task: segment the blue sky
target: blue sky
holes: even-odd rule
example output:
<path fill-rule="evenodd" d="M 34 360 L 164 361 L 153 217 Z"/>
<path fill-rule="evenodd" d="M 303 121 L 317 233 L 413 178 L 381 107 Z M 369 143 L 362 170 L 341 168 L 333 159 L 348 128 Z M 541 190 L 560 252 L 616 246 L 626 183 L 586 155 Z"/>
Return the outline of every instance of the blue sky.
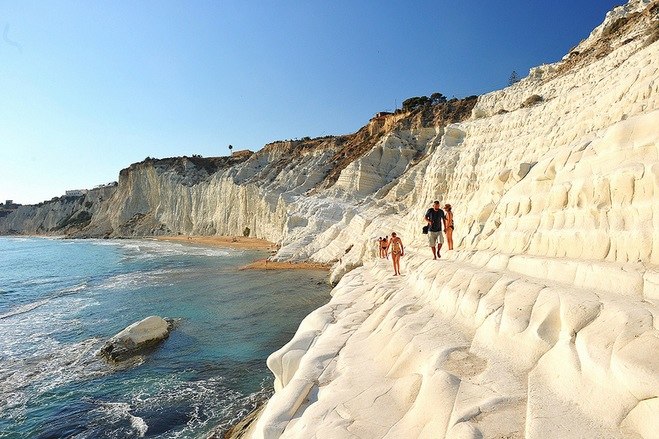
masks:
<path fill-rule="evenodd" d="M 623 1 L 512 0 L 504 1 L 286 1 L 44 1 L 0 0 L 0 163 L 0 201 L 10 199 L 27 205 L 62 195 L 66 189 L 88 188 L 118 179 L 119 170 L 146 157 L 165 157 L 197 154 L 213 156 L 228 154 L 227 146 L 257 150 L 272 140 L 350 133 L 362 127 L 375 112 L 395 109 L 406 98 L 440 92 L 451 98 L 479 94 L 505 87 L 513 69 L 524 77 L 533 66 L 558 60 L 600 23 L 609 9 Z"/>

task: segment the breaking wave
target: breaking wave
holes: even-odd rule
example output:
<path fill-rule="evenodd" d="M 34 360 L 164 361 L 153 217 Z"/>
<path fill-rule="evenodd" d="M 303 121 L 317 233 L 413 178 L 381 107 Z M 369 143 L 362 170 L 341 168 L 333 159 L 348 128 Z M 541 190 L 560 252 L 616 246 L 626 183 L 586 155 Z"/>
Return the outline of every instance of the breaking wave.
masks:
<path fill-rule="evenodd" d="M 1 314 L 0 315 L 0 320 L 29 312 L 38 308 L 50 302 L 55 299 L 68 295 L 75 294 L 84 290 L 89 286 L 86 282 L 85 283 L 79 284 L 72 287 L 62 289 L 45 298 L 29 303 L 23 304 Z"/>
<path fill-rule="evenodd" d="M 274 273 L 269 277 L 237 270 L 253 255 L 248 252 L 189 246 L 176 243 L 149 241 L 65 241 L 28 238 L 14 241 L 0 238 L 0 251 L 4 250 L 0 269 L 0 437 L 103 439 L 122 439 L 127 437 L 186 438 L 206 437 L 211 431 L 224 431 L 244 417 L 273 392 L 264 357 L 285 342 L 283 334 L 294 332 L 295 318 L 269 320 L 268 316 L 294 315 L 294 305 L 300 304 L 299 316 L 319 304 L 308 297 L 327 300 L 314 281 L 296 279 L 300 274 Z M 152 314 L 181 319 L 181 324 L 155 349 L 121 365 L 110 365 L 97 355 L 106 340 L 130 324 Z M 299 291 L 305 291 L 305 301 L 299 301 Z M 258 314 L 265 308 L 271 313 Z"/>
<path fill-rule="evenodd" d="M 225 249 L 206 247 L 154 240 L 132 240 L 128 241 L 122 240 L 118 241 L 104 240 L 91 240 L 96 245 L 117 247 L 124 251 L 124 259 L 141 259 L 145 260 L 159 258 L 165 256 L 200 256 L 213 257 L 233 255 L 243 253 L 241 250 Z"/>

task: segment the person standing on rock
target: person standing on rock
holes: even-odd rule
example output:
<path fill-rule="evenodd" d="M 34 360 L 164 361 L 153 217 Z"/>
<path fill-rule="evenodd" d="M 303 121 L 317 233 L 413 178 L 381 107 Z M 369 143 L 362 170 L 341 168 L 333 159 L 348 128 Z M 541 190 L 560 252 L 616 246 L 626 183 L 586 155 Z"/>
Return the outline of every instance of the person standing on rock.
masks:
<path fill-rule="evenodd" d="M 445 204 L 444 208 L 445 212 L 446 221 L 445 222 L 446 225 L 445 230 L 447 244 L 449 250 L 453 250 L 453 241 L 452 234 L 454 229 L 454 225 L 452 207 L 450 204 Z"/>
<path fill-rule="evenodd" d="M 437 259 L 441 257 L 440 252 L 444 239 L 442 232 L 442 229 L 446 230 L 446 217 L 444 212 L 440 207 L 440 202 L 436 200 L 433 204 L 433 207 L 427 211 L 424 218 L 429 225 L 428 236 L 429 244 L 432 250 L 433 255 L 433 259 Z"/>
<path fill-rule="evenodd" d="M 404 255 L 404 249 L 402 241 L 397 235 L 396 232 L 392 232 L 391 239 L 389 243 L 389 247 L 391 248 L 391 252 L 393 264 L 394 272 L 394 276 L 400 275 L 400 257 Z"/>

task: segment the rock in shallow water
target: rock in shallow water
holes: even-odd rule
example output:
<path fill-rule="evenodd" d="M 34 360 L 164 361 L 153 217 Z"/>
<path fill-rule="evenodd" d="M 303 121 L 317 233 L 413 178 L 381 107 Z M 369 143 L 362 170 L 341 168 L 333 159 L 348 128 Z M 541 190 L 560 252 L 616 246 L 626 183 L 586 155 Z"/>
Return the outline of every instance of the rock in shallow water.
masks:
<path fill-rule="evenodd" d="M 173 327 L 174 320 L 170 319 L 166 319 L 156 316 L 150 316 L 127 327 L 123 330 L 107 341 L 100 351 L 100 355 L 109 361 L 114 362 L 118 362 L 123 361 L 157 344 L 168 337 Z"/>

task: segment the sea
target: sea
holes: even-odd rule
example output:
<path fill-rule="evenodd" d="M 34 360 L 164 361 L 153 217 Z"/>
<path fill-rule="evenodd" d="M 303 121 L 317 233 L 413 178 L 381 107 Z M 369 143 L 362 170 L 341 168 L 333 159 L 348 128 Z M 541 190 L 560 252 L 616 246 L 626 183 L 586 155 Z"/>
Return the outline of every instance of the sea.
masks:
<path fill-rule="evenodd" d="M 314 270 L 270 271 L 238 269 L 255 259 L 267 256 L 264 252 L 226 249 L 152 240 L 77 240 L 23 237 L 0 237 L 0 438 L 205 438 L 213 431 L 223 432 L 272 395 L 273 377 L 266 365 L 266 357 L 289 341 L 306 314 L 330 300 L 327 272 Z M 107 340 L 127 326 L 152 315 L 176 319 L 175 330 L 158 347 L 126 363 L 110 366 L 97 353 Z"/>

